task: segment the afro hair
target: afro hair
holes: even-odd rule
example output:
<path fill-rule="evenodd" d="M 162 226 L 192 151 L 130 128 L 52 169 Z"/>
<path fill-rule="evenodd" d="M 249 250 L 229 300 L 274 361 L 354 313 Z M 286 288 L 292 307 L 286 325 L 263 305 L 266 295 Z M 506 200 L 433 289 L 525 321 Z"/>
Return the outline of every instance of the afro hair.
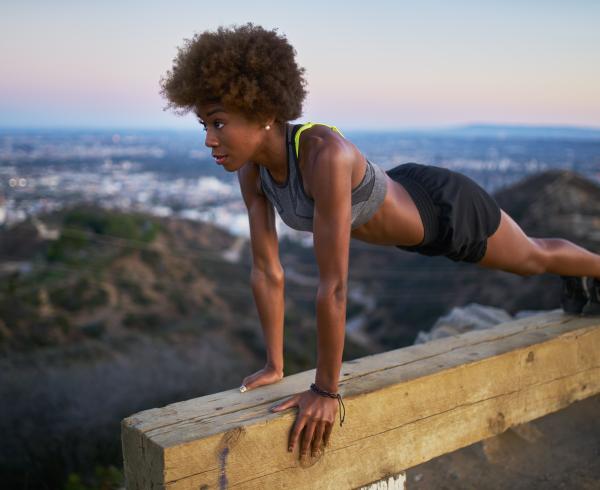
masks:
<path fill-rule="evenodd" d="M 302 103 L 306 96 L 304 73 L 305 69 L 298 66 L 295 60 L 295 50 L 283 35 L 278 35 L 277 29 L 270 30 L 249 23 L 229 28 L 219 27 L 216 32 L 207 31 L 185 40 L 173 61 L 173 66 L 160 81 L 161 94 L 169 101 L 165 109 L 171 108 L 181 115 L 194 111 L 201 105 L 217 102 L 223 104 L 226 109 L 241 113 L 249 119 L 258 121 L 270 117 L 283 122 L 294 120 L 302 115 Z"/>

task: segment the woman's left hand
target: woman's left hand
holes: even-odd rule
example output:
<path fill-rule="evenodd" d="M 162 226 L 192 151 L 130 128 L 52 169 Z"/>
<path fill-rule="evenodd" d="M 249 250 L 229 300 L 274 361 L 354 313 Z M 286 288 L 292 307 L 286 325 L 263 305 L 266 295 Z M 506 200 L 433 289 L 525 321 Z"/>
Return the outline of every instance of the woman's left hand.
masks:
<path fill-rule="evenodd" d="M 272 412 L 278 412 L 298 405 L 298 414 L 294 425 L 291 432 L 288 447 L 288 451 L 293 451 L 297 444 L 303 429 L 304 431 L 301 441 L 300 457 L 306 456 L 310 448 L 313 457 L 323 447 L 328 445 L 333 426 L 338 408 L 338 402 L 336 399 L 322 396 L 308 389 L 307 391 L 297 394 L 285 401 L 270 408 Z"/>

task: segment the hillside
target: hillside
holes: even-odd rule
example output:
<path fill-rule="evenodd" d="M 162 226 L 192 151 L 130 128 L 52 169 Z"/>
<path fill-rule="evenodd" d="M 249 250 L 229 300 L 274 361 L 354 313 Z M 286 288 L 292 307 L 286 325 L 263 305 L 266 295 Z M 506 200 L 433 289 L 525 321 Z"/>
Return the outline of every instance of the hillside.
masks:
<path fill-rule="evenodd" d="M 251 364 L 263 357 L 262 336 L 249 284 L 250 266 L 231 259 L 227 252 L 240 247 L 240 240 L 212 224 L 145 216 L 140 214 L 111 212 L 91 207 L 82 207 L 63 211 L 21 224 L 12 229 L 0 231 L 0 255 L 4 260 L 3 285 L 0 289 L 0 346 L 2 354 L 33 352 L 47 347 L 72 346 L 88 340 L 110 343 L 128 342 L 141 336 L 158 337 L 172 342 L 213 333 L 232 346 Z M 308 316 L 304 312 L 310 298 L 305 291 L 292 291 L 288 298 L 288 321 L 295 325 L 290 332 L 289 365 L 304 369 L 313 357 L 305 355 L 303 327 L 309 328 Z M 56 231 L 55 239 L 42 239 L 39 226 Z"/>
<path fill-rule="evenodd" d="M 211 224 L 86 208 L 67 209 L 0 232 L 0 353 L 32 351 L 46 347 L 76 344 L 89 338 L 109 343 L 141 335 L 159 336 L 174 341 L 181 335 L 201 335 L 214 329 L 243 351 L 249 359 L 262 356 L 262 337 L 249 284 L 251 258 L 249 243 Z M 549 276 L 524 278 L 501 272 L 484 270 L 469 264 L 456 264 L 442 257 L 425 257 L 389 247 L 380 247 L 352 240 L 350 255 L 348 318 L 351 332 L 348 349 L 357 354 L 412 344 L 418 330 L 424 330 L 449 309 L 472 301 L 505 309 L 510 312 L 527 309 L 550 309 L 558 306 L 558 278 Z M 564 237 L 592 250 L 600 250 L 600 187 L 570 171 L 551 171 L 533 176 L 494 195 L 498 202 L 532 237 Z M 282 239 L 279 252 L 286 274 L 286 325 L 290 325 L 290 368 L 304 369 L 314 358 L 305 356 L 305 345 L 310 345 L 314 320 L 311 315 L 318 276 L 313 250 Z M 507 295 L 507 291 L 518 291 L 519 296 Z"/>
<path fill-rule="evenodd" d="M 511 215 L 529 235 L 538 237 L 555 236 L 566 238 L 584 246 L 597 249 L 600 247 L 600 186 L 574 172 L 562 170 L 554 170 L 532 176 L 511 187 L 501 190 L 494 195 L 499 205 Z"/>

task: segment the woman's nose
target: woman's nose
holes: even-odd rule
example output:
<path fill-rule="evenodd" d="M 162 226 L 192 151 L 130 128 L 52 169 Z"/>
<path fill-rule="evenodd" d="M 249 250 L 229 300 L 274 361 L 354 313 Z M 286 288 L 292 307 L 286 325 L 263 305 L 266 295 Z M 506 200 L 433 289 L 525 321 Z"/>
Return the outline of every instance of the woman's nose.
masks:
<path fill-rule="evenodd" d="M 209 130 L 207 130 L 205 138 L 205 146 L 210 147 L 210 148 L 218 146 L 219 143 L 218 140 L 213 133 Z"/>

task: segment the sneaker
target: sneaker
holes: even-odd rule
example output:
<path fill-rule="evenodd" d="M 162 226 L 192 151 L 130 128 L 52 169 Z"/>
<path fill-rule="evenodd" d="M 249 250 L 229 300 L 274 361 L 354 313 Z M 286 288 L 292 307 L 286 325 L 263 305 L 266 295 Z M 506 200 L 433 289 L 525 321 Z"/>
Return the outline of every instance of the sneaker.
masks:
<path fill-rule="evenodd" d="M 576 314 L 580 314 L 588 301 L 588 297 L 585 290 L 584 281 L 584 277 L 568 276 L 560 276 L 562 280 L 561 301 L 561 305 L 565 313 Z"/>
<path fill-rule="evenodd" d="M 588 315 L 600 315 L 600 279 L 591 277 L 588 277 L 586 283 L 589 300 L 583 309 L 583 314 Z"/>

